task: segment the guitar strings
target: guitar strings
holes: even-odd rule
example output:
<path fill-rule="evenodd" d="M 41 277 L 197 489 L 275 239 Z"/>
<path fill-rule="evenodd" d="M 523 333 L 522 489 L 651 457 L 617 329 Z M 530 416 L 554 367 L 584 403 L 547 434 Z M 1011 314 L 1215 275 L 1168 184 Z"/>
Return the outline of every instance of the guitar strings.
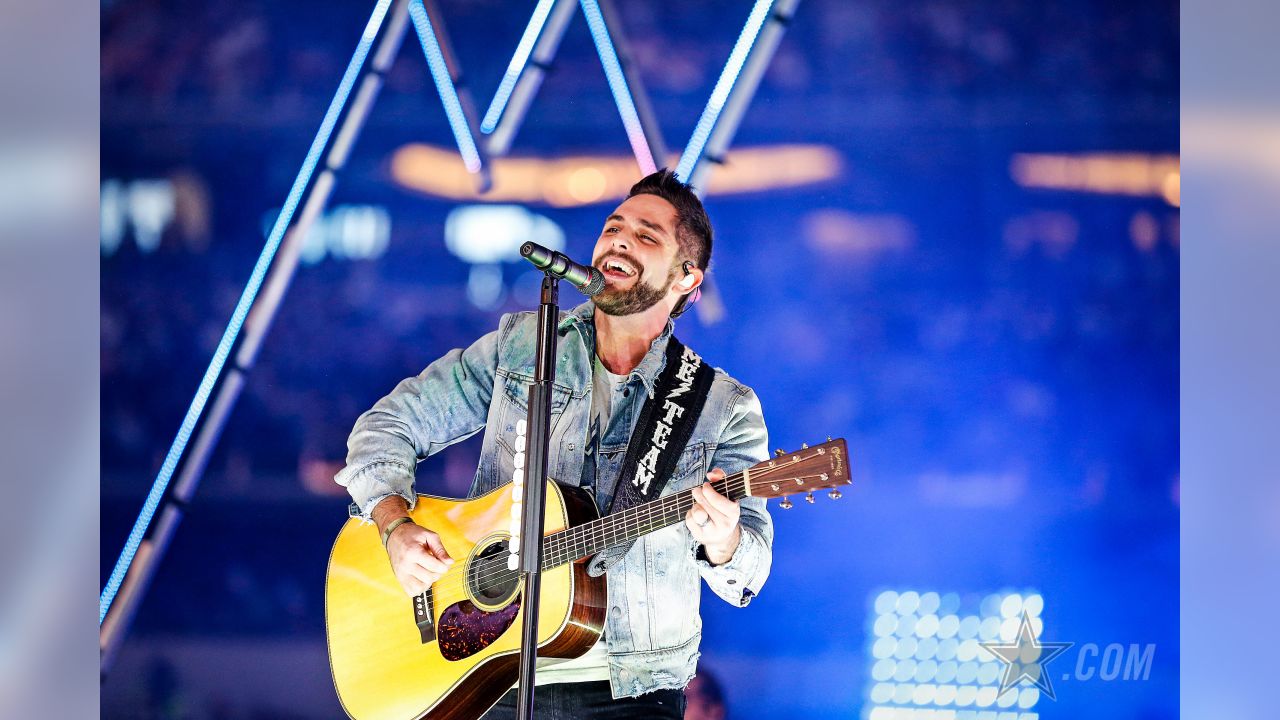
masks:
<path fill-rule="evenodd" d="M 643 519 L 645 510 L 649 508 L 651 503 L 629 509 L 617 514 L 607 516 L 561 531 L 569 545 L 581 544 L 585 537 L 599 532 L 608 526 L 612 533 L 620 522 L 624 525 Z M 723 483 L 724 488 L 718 489 L 723 493 L 737 491 L 746 495 L 746 473 L 739 472 L 724 478 L 713 484 L 713 488 Z M 665 515 L 671 508 L 666 505 L 667 501 L 686 495 L 688 491 L 682 491 L 661 499 L 662 505 L 661 510 Z M 754 474 L 753 479 L 774 472 L 789 468 L 791 464 L 770 468 L 766 468 Z M 738 488 L 732 488 L 736 483 Z"/>
<path fill-rule="evenodd" d="M 679 522 L 681 514 L 693 507 L 693 502 L 681 509 L 683 499 L 693 500 L 690 491 L 682 491 L 647 504 L 561 531 L 546 538 L 552 542 L 544 544 L 543 561 L 560 560 L 543 568 L 550 569 L 587 555 L 588 539 L 600 539 L 606 529 L 608 535 L 622 534 L 621 542 L 635 531 L 645 529 L 635 535 L 641 535 Z M 478 561 L 470 567 L 455 565 L 433 583 L 432 589 L 453 590 L 467 582 L 467 578 L 453 577 L 455 570 L 474 569 L 476 573 L 475 581 L 479 588 L 490 587 L 492 582 L 501 578 L 501 584 L 518 577 L 521 573 L 507 569 L 505 553 L 496 557 Z M 745 491 L 744 473 L 734 473 L 712 486 L 723 484 L 726 492 L 733 492 L 733 484 L 740 484 L 739 491 Z M 793 469 L 794 463 L 761 469 L 752 476 L 752 480 L 779 471 Z M 560 559 L 553 556 L 568 550 L 577 553 L 575 557 Z M 820 477 L 821 473 L 816 475 L 790 476 L 793 480 Z M 655 518 L 654 507 L 660 508 L 661 516 Z M 676 510 L 677 518 L 667 518 L 672 510 Z M 657 519 L 658 523 L 642 524 Z M 588 529 L 598 537 L 592 538 Z M 579 550 L 573 548 L 578 545 L 583 547 Z M 606 548 L 611 542 L 606 538 Z"/>
<path fill-rule="evenodd" d="M 621 529 L 626 534 L 632 527 L 647 519 L 645 511 L 651 506 L 647 504 L 614 515 L 606 516 L 561 532 L 569 547 L 576 545 L 587 545 L 585 541 L 592 535 L 598 535 L 607 528 L 609 534 L 615 534 Z M 746 496 L 746 474 L 742 472 L 727 476 L 713 486 L 724 484 L 723 492 L 741 492 Z M 750 476 L 752 486 L 760 478 L 776 472 L 794 469 L 794 462 L 762 469 Z M 674 500 L 679 504 L 681 497 L 690 497 L 687 490 L 662 498 L 661 511 L 664 516 L 673 509 L 668 502 Z M 791 476 L 791 479 L 804 479 L 821 476 L 817 475 Z"/>
<path fill-rule="evenodd" d="M 543 563 L 552 562 L 543 568 L 550 569 L 590 554 L 588 540 L 606 539 L 605 546 L 678 523 L 681 516 L 695 504 L 682 502 L 693 498 L 688 490 L 662 498 L 655 504 L 647 504 L 561 531 L 546 538 L 551 542 L 544 545 Z M 496 557 L 474 562 L 470 568 L 476 571 L 475 583 L 481 588 L 508 582 L 520 575 L 519 571 L 508 570 L 506 564 L 506 553 Z M 454 572 L 468 567 L 455 565 L 432 584 L 433 589 L 452 590 L 467 582 L 466 578 L 456 577 Z M 721 479 L 725 491 L 732 492 L 734 484 L 741 484 L 736 490 L 745 490 L 746 484 L 741 473 Z M 793 469 L 793 462 L 782 466 L 764 469 L 756 473 L 752 479 L 785 469 Z M 818 475 L 791 475 L 789 479 L 799 480 L 822 476 Z M 566 551 L 572 551 L 573 557 L 559 558 L 555 556 Z M 611 539 L 606 536 L 619 534 L 623 537 Z M 671 510 L 676 510 L 676 518 L 670 518 Z M 660 508 L 660 516 L 652 508 Z M 593 533 L 583 532 L 589 528 Z M 629 512 L 643 510 L 648 512 Z"/>
<path fill-rule="evenodd" d="M 664 520 L 675 509 L 678 517 L 655 528 L 678 522 L 682 497 L 688 500 L 688 508 L 693 506 L 691 492 L 683 491 L 660 499 L 653 504 L 647 504 L 561 531 L 546 537 L 543 552 L 544 569 L 550 569 L 589 554 L 587 549 L 593 533 L 582 533 L 580 529 L 595 525 L 597 539 L 620 534 L 624 536 L 632 530 L 640 529 L 642 521 L 653 519 L 659 512 Z M 475 584 L 480 588 L 492 586 L 494 580 L 501 578 L 507 582 L 521 573 L 507 569 L 507 553 L 473 562 L 470 568 L 475 574 Z M 464 577 L 458 577 L 456 571 L 468 569 L 466 565 L 455 564 L 431 586 L 436 590 L 455 589 L 469 580 Z M 725 492 L 732 492 L 731 480 L 741 483 L 741 477 L 724 478 Z M 559 557 L 566 552 L 576 553 L 571 557 Z M 649 512 L 631 512 L 644 509 Z M 581 553 L 574 548 L 581 546 Z"/>
<path fill-rule="evenodd" d="M 595 539 L 603 539 L 604 535 L 628 534 L 643 527 L 643 521 L 658 519 L 662 524 L 654 525 L 651 530 L 677 523 L 680 515 L 693 505 L 691 491 L 684 491 L 661 498 L 657 501 L 563 530 L 545 538 L 549 543 L 544 542 L 543 555 L 544 569 L 551 569 L 589 554 L 585 551 L 592 534 L 573 531 L 599 524 Z M 481 588 L 499 584 L 491 582 L 501 578 L 503 583 L 520 576 L 519 571 L 508 570 L 507 563 L 508 554 L 503 553 L 495 557 L 476 561 L 469 566 L 455 564 L 434 583 L 431 588 L 453 590 L 468 582 L 468 578 L 456 576 L 456 571 L 470 569 L 475 571 L 475 585 Z M 724 490 L 732 493 L 731 481 L 741 483 L 741 477 L 735 476 L 723 478 Z M 558 558 L 560 554 L 569 551 L 577 552 L 573 547 L 582 545 L 583 552 L 574 557 Z M 666 520 L 672 510 L 677 511 L 677 517 L 671 521 Z M 681 509 L 682 499 L 689 499 L 688 508 Z M 643 509 L 649 512 L 630 512 Z M 550 560 L 559 562 L 546 564 Z M 738 490 L 746 489 L 743 484 Z"/>
<path fill-rule="evenodd" d="M 546 538 L 543 551 L 543 563 L 549 563 L 543 569 L 550 569 L 591 554 L 588 549 L 603 539 L 607 548 L 614 541 L 618 542 L 678 523 L 683 515 L 695 505 L 690 491 L 683 491 L 663 498 L 655 504 L 647 504 L 560 531 Z M 470 570 L 474 572 L 474 584 L 481 589 L 506 583 L 520 576 L 520 572 L 509 570 L 506 563 L 508 555 L 503 554 L 467 565 L 456 565 L 443 573 L 431 587 L 436 590 L 454 590 L 469 581 L 467 577 L 458 577 L 455 571 Z M 723 484 L 725 492 L 744 491 L 746 486 L 742 472 L 724 478 L 713 486 Z M 751 477 L 753 481 L 769 474 L 792 468 L 794 462 L 758 471 Z M 791 476 L 791 480 L 821 477 L 817 475 Z M 574 553 L 575 557 L 560 558 L 559 555 L 567 551 Z M 671 517 L 671 510 L 677 511 L 675 518 Z M 609 535 L 622 535 L 612 540 Z"/>

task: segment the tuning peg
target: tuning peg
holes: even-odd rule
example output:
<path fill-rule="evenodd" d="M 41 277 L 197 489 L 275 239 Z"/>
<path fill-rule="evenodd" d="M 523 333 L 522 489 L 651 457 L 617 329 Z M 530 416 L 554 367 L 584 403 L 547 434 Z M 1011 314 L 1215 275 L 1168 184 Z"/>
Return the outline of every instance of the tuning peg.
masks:
<path fill-rule="evenodd" d="M 809 504 L 813 504 L 815 501 L 812 491 L 807 493 L 805 499 Z"/>
<path fill-rule="evenodd" d="M 826 441 L 827 442 L 831 442 L 832 440 L 831 436 L 827 436 Z"/>
<path fill-rule="evenodd" d="M 789 497 L 784 497 L 780 503 L 780 507 L 785 510 L 793 507 L 793 503 L 790 501 Z"/>
<path fill-rule="evenodd" d="M 786 454 L 784 450 L 780 449 L 775 449 L 774 453 L 776 457 L 781 457 L 785 455 Z"/>
<path fill-rule="evenodd" d="M 837 489 L 833 489 L 828 495 L 830 499 L 837 500 L 839 499 L 844 495 Z"/>
<path fill-rule="evenodd" d="M 810 447 L 806 444 L 808 443 L 802 443 L 802 449 L 807 449 Z"/>

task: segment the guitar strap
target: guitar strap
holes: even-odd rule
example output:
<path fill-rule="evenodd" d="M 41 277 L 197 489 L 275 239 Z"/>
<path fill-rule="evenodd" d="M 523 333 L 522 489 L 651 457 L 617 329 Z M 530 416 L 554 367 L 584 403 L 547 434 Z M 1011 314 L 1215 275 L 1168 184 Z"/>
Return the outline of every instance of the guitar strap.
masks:
<path fill-rule="evenodd" d="M 644 404 L 629 443 L 610 510 L 611 514 L 659 498 L 675 469 L 677 463 L 691 436 L 709 395 L 715 372 L 699 355 L 671 336 L 666 347 L 665 365 L 655 384 L 655 392 Z M 608 548 L 592 559 L 588 570 L 594 575 L 599 575 L 630 549 L 633 542 Z"/>

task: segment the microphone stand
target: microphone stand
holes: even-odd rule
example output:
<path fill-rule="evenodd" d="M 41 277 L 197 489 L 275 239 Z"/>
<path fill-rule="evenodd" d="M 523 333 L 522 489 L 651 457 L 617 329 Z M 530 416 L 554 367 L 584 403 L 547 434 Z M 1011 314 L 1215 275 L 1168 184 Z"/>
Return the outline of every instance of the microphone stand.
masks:
<path fill-rule="evenodd" d="M 545 505 L 545 490 L 549 453 L 552 389 L 556 371 L 559 278 L 546 271 L 541 285 L 534 379 L 528 393 L 527 437 L 525 452 L 525 479 L 523 485 L 523 510 L 520 528 L 518 569 L 523 574 L 522 633 L 517 709 L 517 719 L 532 720 L 533 712 L 538 637 L 537 624 L 540 599 L 540 581 Z"/>

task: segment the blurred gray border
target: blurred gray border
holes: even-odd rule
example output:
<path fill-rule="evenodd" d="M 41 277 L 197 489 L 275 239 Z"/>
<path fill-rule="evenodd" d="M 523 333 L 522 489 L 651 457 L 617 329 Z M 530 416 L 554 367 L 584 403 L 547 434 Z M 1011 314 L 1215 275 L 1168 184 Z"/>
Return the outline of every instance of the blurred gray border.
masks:
<path fill-rule="evenodd" d="M 98 714 L 97 610 L 99 545 L 99 331 L 98 191 L 99 161 L 99 5 L 88 0 L 39 3 L 0 0 L 0 409 L 0 451 L 3 485 L 0 519 L 0 717 L 82 718 Z"/>
<path fill-rule="evenodd" d="M 1279 3 L 1250 0 L 1194 0 L 1181 6 L 1182 138 L 1181 346 L 1182 512 L 1182 711 L 1185 717 L 1274 718 L 1277 626 L 1273 605 L 1280 590 L 1280 484 L 1276 464 L 1280 453 L 1280 317 L 1280 80 Z"/>

